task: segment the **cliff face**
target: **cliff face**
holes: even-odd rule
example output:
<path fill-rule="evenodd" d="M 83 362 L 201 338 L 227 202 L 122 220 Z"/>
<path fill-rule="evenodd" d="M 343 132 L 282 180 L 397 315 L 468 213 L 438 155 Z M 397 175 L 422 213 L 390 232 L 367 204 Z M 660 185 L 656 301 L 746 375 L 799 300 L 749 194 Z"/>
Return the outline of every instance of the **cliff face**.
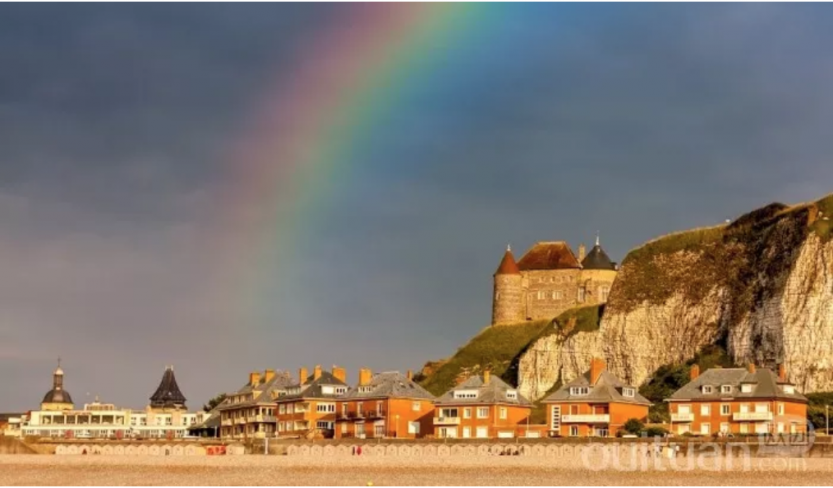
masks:
<path fill-rule="evenodd" d="M 791 378 L 804 391 L 833 390 L 833 241 L 830 237 L 833 214 L 833 195 L 817 202 L 791 207 L 775 203 L 745 215 L 728 225 L 673 234 L 647 243 L 627 254 L 597 330 L 575 334 L 555 333 L 533 340 L 519 360 L 519 390 L 524 394 L 538 399 L 560 381 L 567 382 L 587 369 L 591 356 L 604 357 L 612 371 L 630 384 L 640 385 L 662 365 L 684 361 L 708 344 L 721 343 L 737 365 L 751 362 L 770 367 L 784 362 Z"/>

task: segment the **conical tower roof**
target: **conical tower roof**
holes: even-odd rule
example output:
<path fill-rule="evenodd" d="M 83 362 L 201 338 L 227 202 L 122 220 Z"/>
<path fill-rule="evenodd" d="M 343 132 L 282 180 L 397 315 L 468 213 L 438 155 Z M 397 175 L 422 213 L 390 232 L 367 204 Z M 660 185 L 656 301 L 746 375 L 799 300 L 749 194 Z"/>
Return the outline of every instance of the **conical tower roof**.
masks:
<path fill-rule="evenodd" d="M 502 259 L 500 264 L 495 273 L 495 275 L 510 274 L 520 274 L 520 271 L 517 265 L 513 255 L 509 246 L 508 245 L 506 251 Z"/>
<path fill-rule="evenodd" d="M 616 266 L 610 259 L 600 245 L 599 237 L 597 236 L 595 245 L 582 262 L 583 269 L 594 270 L 616 270 Z"/>
<path fill-rule="evenodd" d="M 177 384 L 172 366 L 167 365 L 160 384 L 151 398 L 151 407 L 156 408 L 185 408 L 186 399 L 180 390 Z"/>

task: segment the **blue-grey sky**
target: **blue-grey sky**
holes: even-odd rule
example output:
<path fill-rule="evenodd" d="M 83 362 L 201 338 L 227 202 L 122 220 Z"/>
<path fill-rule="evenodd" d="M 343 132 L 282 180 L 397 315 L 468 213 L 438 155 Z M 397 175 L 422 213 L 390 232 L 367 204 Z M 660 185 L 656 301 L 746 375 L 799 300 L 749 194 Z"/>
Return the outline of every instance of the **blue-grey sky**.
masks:
<path fill-rule="evenodd" d="M 483 26 L 467 26 L 468 37 L 406 90 L 364 150 L 317 203 L 316 219 L 298 227 L 297 246 L 275 250 L 283 262 L 258 292 L 258 311 L 240 314 L 236 277 L 223 277 L 220 271 L 259 266 L 247 252 L 232 256 L 215 245 L 220 226 L 218 207 L 234 173 L 233 148 L 263 100 L 307 59 L 306 45 L 348 17 L 351 5 L 178 4 L 4 4 L 0 6 L 0 256 L 0 411 L 34 409 L 49 388 L 56 357 L 62 356 L 67 388 L 80 406 L 91 395 L 133 408 L 145 406 L 167 364 L 173 364 L 182 390 L 195 408 L 215 393 L 239 388 L 253 369 L 344 365 L 352 381 L 361 365 L 380 370 L 419 368 L 425 361 L 447 356 L 490 321 L 491 276 L 508 241 L 520 252 L 539 239 L 590 243 L 598 230 L 611 257 L 620 262 L 628 249 L 665 232 L 716 223 L 772 201 L 799 202 L 832 192 L 833 62 L 833 7 L 826 5 L 623 5 L 499 5 Z"/>

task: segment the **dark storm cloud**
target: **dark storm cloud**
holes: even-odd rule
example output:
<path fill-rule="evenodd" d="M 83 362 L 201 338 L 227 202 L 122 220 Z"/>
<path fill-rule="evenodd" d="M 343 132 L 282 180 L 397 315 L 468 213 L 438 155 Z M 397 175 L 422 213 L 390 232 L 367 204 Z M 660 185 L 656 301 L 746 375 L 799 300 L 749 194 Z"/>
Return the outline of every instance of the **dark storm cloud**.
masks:
<path fill-rule="evenodd" d="M 491 274 L 507 241 L 520 252 L 536 240 L 590 241 L 597 229 L 612 256 L 620 261 L 628 249 L 661 233 L 718 222 L 773 200 L 799 202 L 831 191 L 833 142 L 827 133 L 833 118 L 830 9 L 827 5 L 664 5 L 502 6 L 505 15 L 484 36 L 405 94 L 364 165 L 338 182 L 320 221 L 310 223 L 272 305 L 256 323 L 244 323 L 229 305 L 237 292 L 217 272 L 219 259 L 233 259 L 252 267 L 251 256 L 219 256 L 214 253 L 218 197 L 228 181 L 231 149 L 266 95 L 311 54 L 303 48 L 347 7 L 324 5 L 5 5 L 0 6 L 0 370 L 5 386 L 0 410 L 32 408 L 47 388 L 53 359 L 63 355 L 69 389 L 80 403 L 88 392 L 138 408 L 152 392 L 165 364 L 175 363 L 181 385 L 194 406 L 219 390 L 236 388 L 250 369 L 340 363 L 350 368 L 404 369 L 450 353 L 488 321 Z"/>

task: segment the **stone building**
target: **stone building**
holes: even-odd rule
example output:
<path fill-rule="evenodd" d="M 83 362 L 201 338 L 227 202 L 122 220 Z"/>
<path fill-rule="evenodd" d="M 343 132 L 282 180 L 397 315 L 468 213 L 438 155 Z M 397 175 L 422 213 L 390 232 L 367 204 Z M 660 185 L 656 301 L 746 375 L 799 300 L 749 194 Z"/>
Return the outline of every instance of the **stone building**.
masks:
<path fill-rule="evenodd" d="M 507 324 L 539 319 L 551 319 L 571 307 L 605 303 L 617 272 L 617 267 L 603 250 L 597 237 L 595 245 L 585 256 L 585 246 L 580 245 L 578 258 L 565 241 L 538 242 L 516 262 L 509 246 L 494 276 L 494 287 L 492 324 Z"/>

